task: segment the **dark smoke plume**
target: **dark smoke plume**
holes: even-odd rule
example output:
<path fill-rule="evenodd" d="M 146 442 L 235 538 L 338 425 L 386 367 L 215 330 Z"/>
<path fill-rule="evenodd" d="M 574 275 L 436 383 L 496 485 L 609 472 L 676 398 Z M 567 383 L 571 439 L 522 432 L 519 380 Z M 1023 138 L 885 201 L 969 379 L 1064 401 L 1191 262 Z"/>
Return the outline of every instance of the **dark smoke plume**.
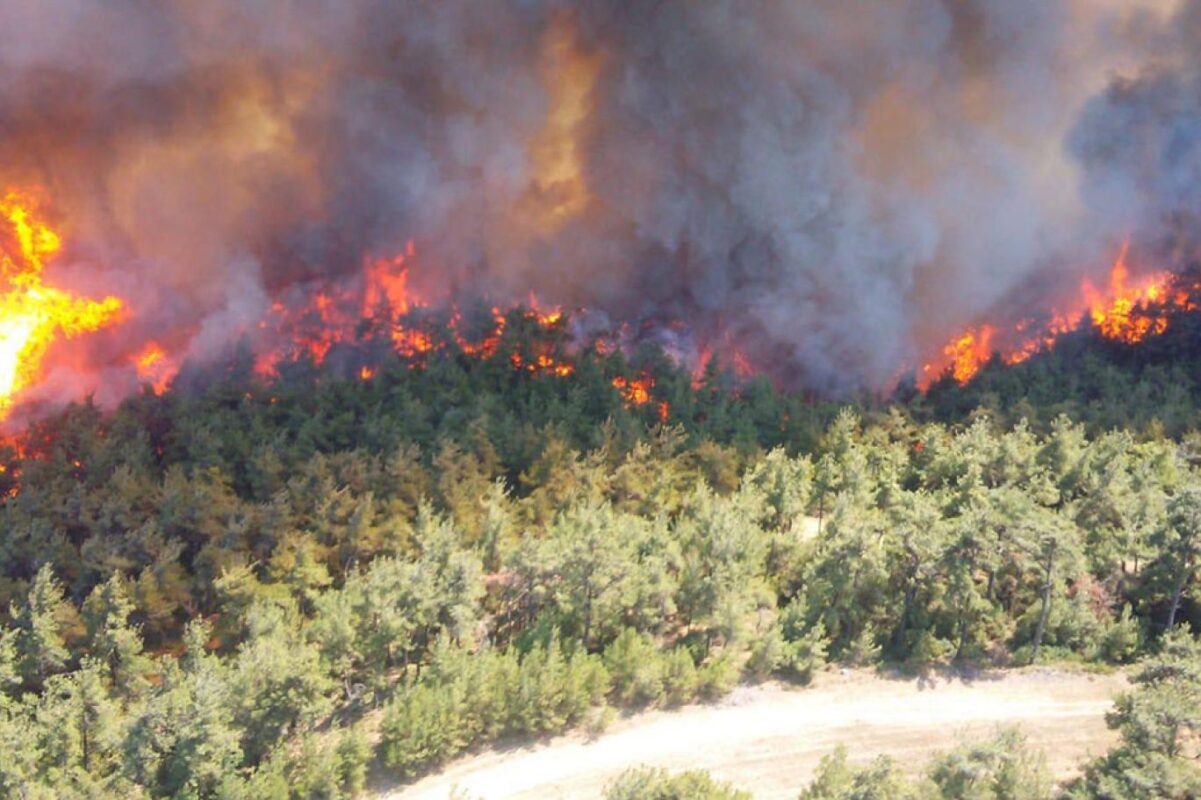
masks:
<path fill-rule="evenodd" d="M 132 298 L 131 335 L 153 335 L 198 358 L 218 352 L 275 299 L 360 270 L 364 260 L 417 243 L 417 285 L 431 292 L 476 292 L 595 308 L 626 321 L 683 322 L 698 338 L 729 341 L 783 381 L 833 393 L 885 386 L 955 330 L 1003 307 L 1030 286 L 1104 270 L 1117 242 L 1131 235 L 1162 253 L 1181 254 L 1201 205 L 1201 2 L 1097 0 L 795 0 L 791 2 L 527 0 L 104 0 L 5 0 L 0 15 L 0 181 L 45 187 L 72 245 L 70 280 Z"/>

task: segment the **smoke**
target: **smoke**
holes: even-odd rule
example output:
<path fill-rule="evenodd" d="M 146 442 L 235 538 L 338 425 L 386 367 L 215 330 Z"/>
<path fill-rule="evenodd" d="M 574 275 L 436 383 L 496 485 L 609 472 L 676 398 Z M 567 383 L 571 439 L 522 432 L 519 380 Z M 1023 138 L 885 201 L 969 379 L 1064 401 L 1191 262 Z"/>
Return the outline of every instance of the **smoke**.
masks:
<path fill-rule="evenodd" d="M 1144 30 L 1151 55 L 1136 73 L 1116 77 L 1104 91 L 1088 101 L 1070 138 L 1070 150 L 1084 167 L 1084 193 L 1093 216 L 1115 227 L 1124 226 L 1135 239 L 1146 244 L 1161 258 L 1178 263 L 1196 260 L 1201 203 L 1201 55 L 1195 46 L 1201 33 L 1201 3 L 1191 2 L 1185 5 L 1166 27 Z"/>
<path fill-rule="evenodd" d="M 0 182 L 45 186 L 72 248 L 73 273 L 130 299 L 138 335 L 168 340 L 182 355 L 210 358 L 273 300 L 360 271 L 366 258 L 390 255 L 413 239 L 418 255 L 413 281 L 428 292 L 520 297 L 533 288 L 546 301 L 599 309 L 616 320 L 684 324 L 698 340 L 734 342 L 747 359 L 785 382 L 831 393 L 886 386 L 958 328 L 1083 272 L 1101 270 L 1127 235 L 1175 258 L 1201 205 L 1201 64 L 1201 3 L 1103 0 L 826 0 L 771 3 L 565 0 L 251 0 L 166 1 L 6 0 L 0 14 Z"/>

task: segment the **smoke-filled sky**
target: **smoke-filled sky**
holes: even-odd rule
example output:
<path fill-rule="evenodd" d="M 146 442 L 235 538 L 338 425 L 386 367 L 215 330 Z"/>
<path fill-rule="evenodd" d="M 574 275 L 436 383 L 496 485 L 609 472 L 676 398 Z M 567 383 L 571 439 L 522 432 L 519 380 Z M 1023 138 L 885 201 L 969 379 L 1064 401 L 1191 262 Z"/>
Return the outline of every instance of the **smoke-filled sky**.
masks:
<path fill-rule="evenodd" d="M 0 184 L 43 186 L 72 247 L 67 277 L 75 286 L 127 296 L 137 315 L 126 327 L 198 356 L 214 353 L 275 299 L 416 243 L 415 283 L 426 289 L 519 298 L 532 288 L 546 301 L 600 309 L 618 321 L 681 320 L 700 338 L 734 340 L 750 359 L 795 385 L 833 392 L 885 385 L 960 328 L 992 313 L 1027 313 L 1083 274 L 1100 274 L 1127 236 L 1150 266 L 1172 269 L 1191 257 L 1193 221 L 1201 206 L 1201 0 L 781 0 L 777 2 L 530 0 L 6 0 L 0 4 Z"/>

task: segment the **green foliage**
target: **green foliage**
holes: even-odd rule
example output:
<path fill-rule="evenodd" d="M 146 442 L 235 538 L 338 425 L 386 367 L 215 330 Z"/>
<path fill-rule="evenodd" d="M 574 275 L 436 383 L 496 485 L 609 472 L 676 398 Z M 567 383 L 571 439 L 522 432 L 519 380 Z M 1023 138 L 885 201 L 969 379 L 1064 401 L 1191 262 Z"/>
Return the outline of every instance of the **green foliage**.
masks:
<path fill-rule="evenodd" d="M 746 676 L 808 680 L 828 662 L 871 665 L 886 660 L 920 668 L 951 661 L 1004 664 L 1063 659 L 1121 664 L 1180 646 L 1168 629 L 1200 624 L 1201 462 L 1196 434 L 1170 441 L 1151 426 L 1154 409 L 1137 409 L 1131 430 L 1110 430 L 1130 401 L 1106 387 L 1097 405 L 1055 400 L 1054 376 L 1030 361 L 1030 386 L 1001 385 L 991 366 L 981 376 L 992 395 L 942 386 L 907 405 L 834 407 L 775 392 L 765 381 L 740 384 L 714 364 L 698 382 L 659 354 L 580 354 L 569 378 L 515 372 L 508 356 L 563 344 L 517 313 L 493 356 L 466 359 L 451 348 L 418 363 L 386 362 L 372 381 L 338 380 L 337 369 L 292 363 L 269 385 L 236 368 L 184 391 L 134 397 L 110 414 L 79 405 L 34 426 L 0 449 L 4 487 L 0 509 L 0 730 L 0 793 L 177 797 L 341 796 L 361 788 L 368 755 L 358 718 L 384 705 L 381 756 L 397 770 L 415 775 L 471 747 L 507 736 L 541 735 L 603 719 L 612 706 L 674 705 L 721 696 Z M 1123 746 L 1089 780 L 1139 774 L 1166 792 L 1191 785 L 1166 737 L 1191 729 L 1188 691 L 1148 683 L 1120 707 Z M 938 785 L 955 792 L 953 773 L 995 788 L 1030 765 L 1003 760 L 1011 743 L 957 755 Z M 864 771 L 830 762 L 829 788 L 893 785 L 887 764 Z M 1168 398 L 1171 371 L 1143 370 L 1133 385 L 1089 362 L 1134 396 Z M 611 381 L 638 373 L 654 378 L 654 403 L 628 408 Z M 1177 435 L 1196 414 L 1175 399 L 1164 414 L 1165 429 Z M 657 401 L 670 401 L 668 424 L 659 424 Z"/>
<path fill-rule="evenodd" d="M 849 764 L 845 747 L 839 747 L 831 754 L 822 758 L 813 781 L 799 794 L 799 800 L 918 800 L 918 792 L 903 776 L 892 760 L 886 757 L 880 757 L 865 767 L 856 767 Z"/>
<path fill-rule="evenodd" d="M 70 656 L 64 636 L 75 615 L 74 609 L 67 603 L 62 586 L 56 578 L 52 566 L 47 564 L 38 569 L 24 606 L 10 611 L 17 631 L 15 644 L 20 673 L 26 686 L 41 687 L 51 675 L 64 669 Z"/>
<path fill-rule="evenodd" d="M 140 691 L 144 675 L 150 668 L 149 660 L 143 656 L 143 644 L 140 631 L 129 622 L 135 608 L 123 578 L 117 572 L 110 579 L 93 590 L 83 605 L 83 618 L 87 631 L 87 643 L 91 657 L 106 667 L 111 685 L 120 693 L 131 694 Z"/>
<path fill-rule="evenodd" d="M 229 682 L 235 710 L 233 719 L 242 733 L 242 750 L 254 764 L 268 754 L 272 743 L 280 741 L 291 732 L 305 728 L 330 706 L 330 681 L 316 649 L 304 641 L 288 618 L 289 612 L 276 606 L 257 605 L 251 609 L 249 622 L 250 634 L 229 665 Z"/>
<path fill-rule="evenodd" d="M 387 708 L 381 728 L 381 751 L 386 764 L 410 776 L 450 758 L 475 744 L 509 734 L 552 734 L 581 721 L 590 708 L 602 702 L 609 689 L 608 675 L 596 657 L 581 653 L 565 654 L 555 640 L 548 647 L 536 647 L 519 659 L 514 653 L 487 652 L 475 655 L 450 646 L 439 647 L 431 664 L 420 679 L 410 679 Z"/>
<path fill-rule="evenodd" d="M 627 627 L 605 650 L 604 661 L 616 688 L 617 699 L 624 704 L 644 704 L 656 701 L 664 694 L 663 665 L 655 645 L 649 636 Z"/>
<path fill-rule="evenodd" d="M 397 701 L 390 705 L 382 726 L 382 751 L 385 762 L 403 775 L 412 776 L 457 754 L 470 742 L 461 740 L 462 716 L 460 707 L 465 699 L 451 687 L 419 684 L 402 691 Z"/>
<path fill-rule="evenodd" d="M 1048 800 L 1052 797 L 1052 783 L 1043 755 L 1030 753 L 1022 737 L 1017 731 L 1002 731 L 990 740 L 977 744 L 966 745 L 935 759 L 927 769 L 928 780 L 935 788 L 935 797 L 951 800 Z"/>
<path fill-rule="evenodd" d="M 372 757 L 372 748 L 365 733 L 361 728 L 355 727 L 341 733 L 335 750 L 337 759 L 337 771 L 340 784 L 351 797 L 361 794 L 366 788 L 369 763 Z"/>
<path fill-rule="evenodd" d="M 1198 764 L 1197 742 L 1201 729 L 1201 643 L 1186 630 L 1177 630 L 1163 639 L 1161 652 L 1147 660 L 1131 679 L 1137 688 L 1117 698 L 1113 711 L 1106 716 L 1109 726 L 1120 733 L 1121 741 L 1107 755 L 1087 766 L 1084 777 L 1071 787 L 1069 793 L 1072 798 L 1110 798 L 1114 800 L 1150 800 L 1154 798 L 1187 798 L 1201 796 L 1201 768 Z"/>
<path fill-rule="evenodd" d="M 727 651 L 706 660 L 697 670 L 697 693 L 698 697 L 711 700 L 725 695 L 736 686 L 740 676 L 740 671 L 733 657 Z"/>
<path fill-rule="evenodd" d="M 698 692 L 700 678 L 691 652 L 685 647 L 679 646 L 663 654 L 655 656 L 661 661 L 662 689 L 662 699 L 665 704 L 671 706 L 684 704 L 694 700 Z"/>
<path fill-rule="evenodd" d="M 1051 800 L 1052 784 L 1042 756 L 1030 752 L 1020 734 L 1014 731 L 1002 731 L 989 740 L 968 744 L 932 759 L 921 779 L 909 780 L 890 758 L 880 757 L 864 766 L 851 765 L 844 747 L 823 758 L 813 781 L 800 794 L 800 800 L 961 800 Z"/>
<path fill-rule="evenodd" d="M 704 772 L 692 771 L 671 774 L 664 770 L 651 768 L 638 768 L 628 770 L 618 777 L 605 791 L 605 800 L 750 800 L 750 794 L 714 780 Z"/>

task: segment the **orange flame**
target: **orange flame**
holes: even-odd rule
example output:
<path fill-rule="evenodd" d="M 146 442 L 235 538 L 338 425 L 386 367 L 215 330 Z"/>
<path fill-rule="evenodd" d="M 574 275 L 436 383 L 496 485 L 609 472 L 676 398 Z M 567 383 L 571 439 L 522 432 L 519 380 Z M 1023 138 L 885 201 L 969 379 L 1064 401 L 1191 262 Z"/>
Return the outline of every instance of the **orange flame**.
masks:
<path fill-rule="evenodd" d="M 944 348 L 944 355 L 951 357 L 951 371 L 954 378 L 961 384 L 966 383 L 977 373 L 979 369 L 992 355 L 991 341 L 995 331 L 992 326 L 983 325 L 978 329 L 970 329 Z"/>
<path fill-rule="evenodd" d="M 173 360 L 168 358 L 163 348 L 156 341 L 149 341 L 140 352 L 133 357 L 133 362 L 140 382 L 150 385 L 158 395 L 164 392 L 177 371 L 177 367 Z"/>
<path fill-rule="evenodd" d="M 498 307 L 491 308 L 492 327 L 481 335 L 466 336 L 462 330 L 462 315 L 455 306 L 445 331 L 414 317 L 413 313 L 427 305 L 409 286 L 409 271 L 416 249 L 410 240 L 402 254 L 365 263 L 363 277 L 358 294 L 349 287 L 326 287 L 301 307 L 290 308 L 279 302 L 273 303 L 269 317 L 257 325 L 263 335 L 283 344 L 257 357 L 255 371 L 266 378 L 277 374 L 277 364 L 305 353 L 316 365 L 324 362 L 333 346 L 386 336 L 395 354 L 416 367 L 430 355 L 456 346 L 463 355 L 483 360 L 496 356 L 511 319 Z M 563 360 L 553 336 L 529 343 L 525 351 L 507 355 L 513 368 L 529 373 L 564 377 L 573 373 L 576 367 Z M 543 308 L 531 291 L 528 306 L 520 315 L 550 334 L 559 330 L 565 314 L 558 308 Z M 358 374 L 363 381 L 375 375 L 374 368 L 363 368 Z"/>
<path fill-rule="evenodd" d="M 618 391 L 627 407 L 632 408 L 644 406 L 652 401 L 652 390 L 655 385 L 654 377 L 650 375 L 645 375 L 639 378 L 631 379 L 621 376 L 617 376 L 612 379 L 611 383 Z M 670 417 L 670 405 L 666 400 L 661 400 L 656 403 L 656 409 L 658 418 L 661 423 L 666 423 Z"/>
<path fill-rule="evenodd" d="M 0 201 L 0 216 L 8 230 L 3 232 L 15 248 L 0 239 L 0 284 L 4 287 L 0 295 L 0 418 L 8 412 L 16 394 L 38 380 L 43 357 L 51 343 L 60 335 L 69 338 L 97 330 L 116 321 L 123 307 L 119 298 L 109 296 L 100 301 L 78 298 L 68 292 L 42 283 L 42 274 L 46 261 L 54 256 L 62 246 L 60 236 L 37 217 L 37 204 L 32 196 L 10 190 Z"/>
<path fill-rule="evenodd" d="M 651 390 L 655 383 L 649 375 L 636 379 L 628 379 L 623 376 L 618 376 L 612 379 L 612 384 L 618 391 L 627 404 L 633 406 L 641 406 L 651 401 Z"/>
<path fill-rule="evenodd" d="M 1162 334 L 1168 328 L 1171 311 L 1191 307 L 1191 294 L 1187 289 L 1169 292 L 1172 275 L 1163 271 L 1132 281 L 1127 263 L 1129 245 L 1125 242 L 1112 266 L 1107 287 L 1099 288 L 1087 280 L 1082 283 L 1079 300 L 1065 311 L 1054 311 L 1050 319 L 1031 334 L 1032 322 L 1022 320 L 1005 333 L 986 323 L 968 328 L 944 347 L 939 357 L 923 366 L 919 387 L 924 390 L 938 377 L 948 372 L 960 384 L 966 384 L 996 352 L 1005 364 L 1020 364 L 1035 354 L 1052 348 L 1060 336 L 1076 330 L 1086 321 L 1105 339 L 1136 345 L 1150 336 Z"/>
<path fill-rule="evenodd" d="M 1123 247 L 1111 271 L 1108 294 L 1102 294 L 1086 283 L 1084 289 L 1089 307 L 1089 315 L 1093 325 L 1104 337 L 1131 344 L 1138 343 L 1149 336 L 1163 333 L 1169 323 L 1165 313 L 1152 313 L 1167 311 L 1163 308 L 1169 274 L 1158 274 L 1144 279 L 1140 285 L 1129 286 L 1129 271 L 1126 263 L 1128 242 Z"/>
<path fill-rule="evenodd" d="M 705 374 L 712 360 L 717 357 L 723 370 L 731 368 L 735 377 L 743 381 L 751 377 L 757 372 L 745 354 L 731 342 L 731 338 L 728 333 L 715 343 L 707 343 L 701 347 L 696 361 L 692 371 L 692 385 L 694 389 L 700 389 L 703 383 Z"/>

